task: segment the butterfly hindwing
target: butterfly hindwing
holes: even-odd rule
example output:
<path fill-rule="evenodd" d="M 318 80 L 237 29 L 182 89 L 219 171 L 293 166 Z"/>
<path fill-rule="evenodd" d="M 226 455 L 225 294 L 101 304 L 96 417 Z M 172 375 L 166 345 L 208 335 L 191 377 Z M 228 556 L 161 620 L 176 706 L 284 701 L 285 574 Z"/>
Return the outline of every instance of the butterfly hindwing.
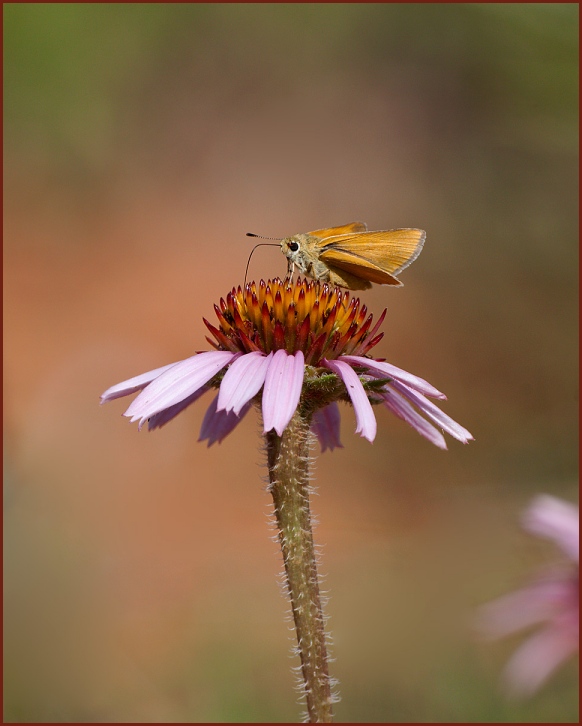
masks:
<path fill-rule="evenodd" d="M 334 249 L 326 251 L 324 260 L 329 269 L 343 271 L 353 276 L 376 284 L 385 285 L 401 286 L 402 284 L 396 277 L 365 259 L 354 254 L 338 249 Z"/>

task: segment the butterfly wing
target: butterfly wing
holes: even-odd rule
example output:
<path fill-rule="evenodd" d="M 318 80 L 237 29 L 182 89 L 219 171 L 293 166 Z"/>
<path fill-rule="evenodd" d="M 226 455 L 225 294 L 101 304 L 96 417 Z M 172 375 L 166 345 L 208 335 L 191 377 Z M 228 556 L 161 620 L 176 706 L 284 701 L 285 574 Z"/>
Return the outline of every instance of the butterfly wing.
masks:
<path fill-rule="evenodd" d="M 320 259 L 331 267 L 336 267 L 349 273 L 378 284 L 398 285 L 402 284 L 395 277 L 418 257 L 422 249 L 426 235 L 425 231 L 411 228 L 382 231 L 334 235 L 323 239 L 320 244 Z"/>
<path fill-rule="evenodd" d="M 333 258 L 333 262 L 327 258 L 325 260 L 328 269 L 332 272 L 339 278 L 345 275 L 350 279 L 354 278 L 376 284 L 385 285 L 401 286 L 403 284 L 397 278 L 378 267 L 361 258 L 339 251 L 334 251 Z M 370 283 L 364 288 L 356 287 L 352 284 L 346 284 L 351 289 L 366 289 L 370 287 Z"/>
<path fill-rule="evenodd" d="M 308 233 L 311 236 L 317 237 L 321 239 L 343 235 L 363 232 L 367 232 L 367 224 L 360 222 L 354 222 L 341 226 L 313 231 Z"/>

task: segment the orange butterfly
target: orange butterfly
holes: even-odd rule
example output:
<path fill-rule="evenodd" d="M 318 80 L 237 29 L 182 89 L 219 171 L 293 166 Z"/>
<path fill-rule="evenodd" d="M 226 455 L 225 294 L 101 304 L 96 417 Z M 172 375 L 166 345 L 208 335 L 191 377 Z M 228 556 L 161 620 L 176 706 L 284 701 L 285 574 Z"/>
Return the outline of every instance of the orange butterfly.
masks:
<path fill-rule="evenodd" d="M 304 233 L 285 238 L 281 242 L 281 248 L 288 260 L 288 275 L 292 277 L 295 265 L 300 272 L 314 279 L 354 290 L 369 289 L 373 284 L 402 286 L 396 276 L 416 259 L 421 252 L 426 236 L 425 230 L 407 228 L 382 231 L 368 231 L 366 223 L 356 222 L 347 225 Z"/>

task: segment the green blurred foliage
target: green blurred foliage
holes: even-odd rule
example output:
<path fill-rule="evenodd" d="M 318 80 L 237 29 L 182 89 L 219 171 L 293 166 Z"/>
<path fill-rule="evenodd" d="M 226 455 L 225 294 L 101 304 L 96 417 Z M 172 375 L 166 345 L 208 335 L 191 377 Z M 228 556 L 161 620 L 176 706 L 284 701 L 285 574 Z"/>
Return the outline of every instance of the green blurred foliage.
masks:
<path fill-rule="evenodd" d="M 229 104 L 272 96 L 286 96 L 294 86 L 347 74 L 383 80 L 398 68 L 414 74 L 419 90 L 432 96 L 455 89 L 464 96 L 463 113 L 490 135 L 511 135 L 513 125 L 525 121 L 527 136 L 520 141 L 524 145 L 549 142 L 546 124 L 560 124 L 560 134 L 551 134 L 551 141 L 568 150 L 577 144 L 577 5 L 565 3 L 513 4 L 405 4 L 389 6 L 378 4 L 226 4 L 6 3 L 4 7 L 5 120 L 7 146 L 34 144 L 40 152 L 50 153 L 52 164 L 90 164 L 94 172 L 101 171 L 100 158 L 119 142 L 119 125 L 152 101 L 148 94 L 188 83 L 191 93 L 205 94 L 217 82 L 213 91 Z"/>

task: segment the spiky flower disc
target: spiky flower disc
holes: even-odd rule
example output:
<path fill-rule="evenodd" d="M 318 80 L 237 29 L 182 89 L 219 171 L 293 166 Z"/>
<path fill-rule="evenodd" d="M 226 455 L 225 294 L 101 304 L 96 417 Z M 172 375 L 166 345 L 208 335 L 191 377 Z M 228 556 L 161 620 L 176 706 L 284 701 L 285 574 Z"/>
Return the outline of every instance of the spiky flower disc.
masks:
<path fill-rule="evenodd" d="M 343 355 L 364 355 L 382 339 L 384 333 L 376 334 L 385 316 L 386 310 L 372 329 L 373 315 L 367 317 L 367 307 L 360 304 L 360 299 L 350 297 L 348 292 L 324 283 L 298 279 L 296 283 L 276 278 L 266 282 L 261 280 L 258 286 L 253 282 L 233 290 L 214 308 L 219 322 L 219 329 L 203 320 L 216 341 L 207 338 L 216 349 L 247 353 L 257 351 L 267 354 L 279 350 L 284 350 L 290 355 L 302 351 L 306 365 L 318 366 L 324 358 L 333 359 Z"/>

